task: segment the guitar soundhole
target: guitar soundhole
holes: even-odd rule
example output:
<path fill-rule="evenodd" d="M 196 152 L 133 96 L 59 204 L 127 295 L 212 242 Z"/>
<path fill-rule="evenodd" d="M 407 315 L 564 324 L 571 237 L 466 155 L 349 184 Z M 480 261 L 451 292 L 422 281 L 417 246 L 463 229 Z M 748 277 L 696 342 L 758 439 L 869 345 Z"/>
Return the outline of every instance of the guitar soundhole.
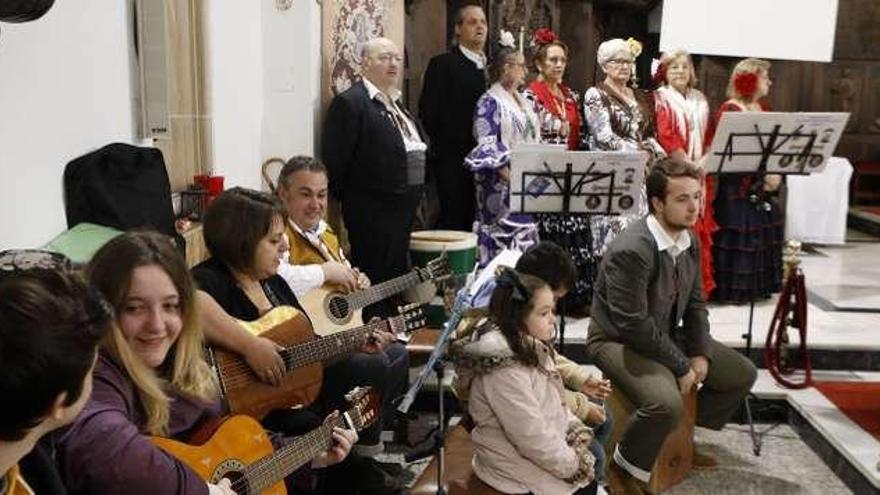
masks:
<path fill-rule="evenodd" d="M 338 296 L 333 296 L 328 302 L 328 310 L 331 316 L 332 317 L 339 320 L 344 320 L 348 318 L 350 313 L 350 307 L 348 301 L 344 297 Z"/>
<path fill-rule="evenodd" d="M 246 495 L 251 494 L 251 489 L 249 481 L 244 474 L 245 465 L 241 462 L 235 459 L 227 459 L 216 466 L 210 480 L 211 483 L 216 484 L 220 482 L 224 477 L 231 482 L 233 490 L 240 495 Z"/>

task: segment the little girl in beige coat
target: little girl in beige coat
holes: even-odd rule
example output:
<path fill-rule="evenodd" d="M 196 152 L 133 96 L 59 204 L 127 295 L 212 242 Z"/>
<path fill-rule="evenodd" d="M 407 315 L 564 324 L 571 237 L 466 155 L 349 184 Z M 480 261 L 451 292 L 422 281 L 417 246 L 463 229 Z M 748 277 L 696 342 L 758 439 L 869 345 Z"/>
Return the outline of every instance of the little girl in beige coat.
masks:
<path fill-rule="evenodd" d="M 507 269 L 498 276 L 498 283 L 489 306 L 490 317 L 478 324 L 477 330 L 450 345 L 459 381 L 458 388 L 467 396 L 467 408 L 475 426 L 471 432 L 474 448 L 473 471 L 483 481 L 497 490 L 513 494 L 557 495 L 595 493 L 593 458 L 588 449 L 593 433 L 563 403 L 564 384 L 555 366 L 551 344 L 555 331 L 554 299 L 549 286 L 538 278 Z"/>

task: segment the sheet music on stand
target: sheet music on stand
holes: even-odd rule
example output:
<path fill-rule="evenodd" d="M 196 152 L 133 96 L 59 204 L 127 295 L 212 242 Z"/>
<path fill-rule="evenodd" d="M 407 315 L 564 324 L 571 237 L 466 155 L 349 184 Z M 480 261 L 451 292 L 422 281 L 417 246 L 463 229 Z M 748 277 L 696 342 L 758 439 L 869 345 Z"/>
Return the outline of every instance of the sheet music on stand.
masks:
<path fill-rule="evenodd" d="M 510 211 L 521 213 L 554 213 L 570 215 L 619 215 L 637 211 L 645 174 L 647 155 L 642 152 L 619 152 L 567 151 L 564 146 L 527 144 L 512 149 L 511 158 Z M 558 350 L 562 353 L 565 343 L 565 308 L 563 300 L 559 328 Z M 564 249 L 568 250 L 573 246 L 563 245 Z"/>
<path fill-rule="evenodd" d="M 822 171 L 837 145 L 849 118 L 849 113 L 725 112 L 722 116 L 709 151 L 706 166 L 707 173 L 738 173 L 761 172 L 776 174 L 807 174 Z"/>
<path fill-rule="evenodd" d="M 644 179 L 646 156 L 640 152 L 567 151 L 563 146 L 530 144 L 517 146 L 511 153 L 511 164 L 510 211 L 521 213 L 556 213 L 594 215 L 618 215 L 635 210 Z"/>

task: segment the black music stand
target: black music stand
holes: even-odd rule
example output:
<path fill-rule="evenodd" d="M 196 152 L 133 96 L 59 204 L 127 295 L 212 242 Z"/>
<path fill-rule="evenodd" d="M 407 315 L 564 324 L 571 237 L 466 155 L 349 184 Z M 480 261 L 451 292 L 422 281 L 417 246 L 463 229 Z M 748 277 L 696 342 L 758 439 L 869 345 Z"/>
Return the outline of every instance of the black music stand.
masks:
<path fill-rule="evenodd" d="M 447 343 L 452 334 L 458 326 L 463 314 L 468 307 L 471 286 L 475 278 L 475 267 L 457 294 L 451 312 L 437 341 L 434 349 L 421 373 L 404 396 L 397 408 L 398 413 L 406 415 L 429 374 L 433 371 L 436 375 L 438 390 L 438 428 L 434 435 L 434 441 L 429 451 L 412 453 L 404 457 L 408 463 L 432 453 L 438 461 L 437 480 L 437 495 L 446 495 L 446 488 L 443 483 L 445 471 L 445 440 L 447 429 L 445 413 L 445 395 L 443 385 L 445 374 L 445 365 L 443 357 L 447 349 Z"/>
<path fill-rule="evenodd" d="M 729 112 L 722 115 L 708 155 L 707 170 L 710 175 L 751 173 L 756 176 L 749 193 L 749 202 L 760 211 L 771 212 L 772 206 L 763 186 L 766 174 L 795 175 L 805 175 L 821 171 L 835 148 L 848 119 L 849 113 L 794 113 L 772 112 Z M 746 343 L 745 354 L 751 360 L 756 289 L 758 273 L 753 273 L 749 295 L 749 315 L 746 333 L 741 334 Z M 745 400 L 745 409 L 755 456 L 759 456 L 762 448 L 762 436 L 776 425 L 762 432 L 756 432 L 748 395 Z"/>
<path fill-rule="evenodd" d="M 617 215 L 636 210 L 644 176 L 645 158 L 644 153 L 568 151 L 561 145 L 522 145 L 512 151 L 511 167 L 510 211 L 529 214 L 544 213 L 571 215 Z M 561 354 L 564 350 L 565 318 L 565 299 L 561 303 L 558 350 Z M 561 245 L 567 251 L 573 246 Z"/>

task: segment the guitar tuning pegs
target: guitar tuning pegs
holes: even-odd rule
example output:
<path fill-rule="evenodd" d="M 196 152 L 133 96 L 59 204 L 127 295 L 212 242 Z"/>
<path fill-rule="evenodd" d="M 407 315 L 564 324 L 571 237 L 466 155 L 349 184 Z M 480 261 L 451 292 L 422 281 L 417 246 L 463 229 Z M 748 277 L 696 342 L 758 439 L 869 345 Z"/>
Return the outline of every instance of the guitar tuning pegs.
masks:
<path fill-rule="evenodd" d="M 370 386 L 358 386 L 353 389 L 345 395 L 346 401 L 350 403 L 355 403 L 368 394 L 370 390 Z"/>

